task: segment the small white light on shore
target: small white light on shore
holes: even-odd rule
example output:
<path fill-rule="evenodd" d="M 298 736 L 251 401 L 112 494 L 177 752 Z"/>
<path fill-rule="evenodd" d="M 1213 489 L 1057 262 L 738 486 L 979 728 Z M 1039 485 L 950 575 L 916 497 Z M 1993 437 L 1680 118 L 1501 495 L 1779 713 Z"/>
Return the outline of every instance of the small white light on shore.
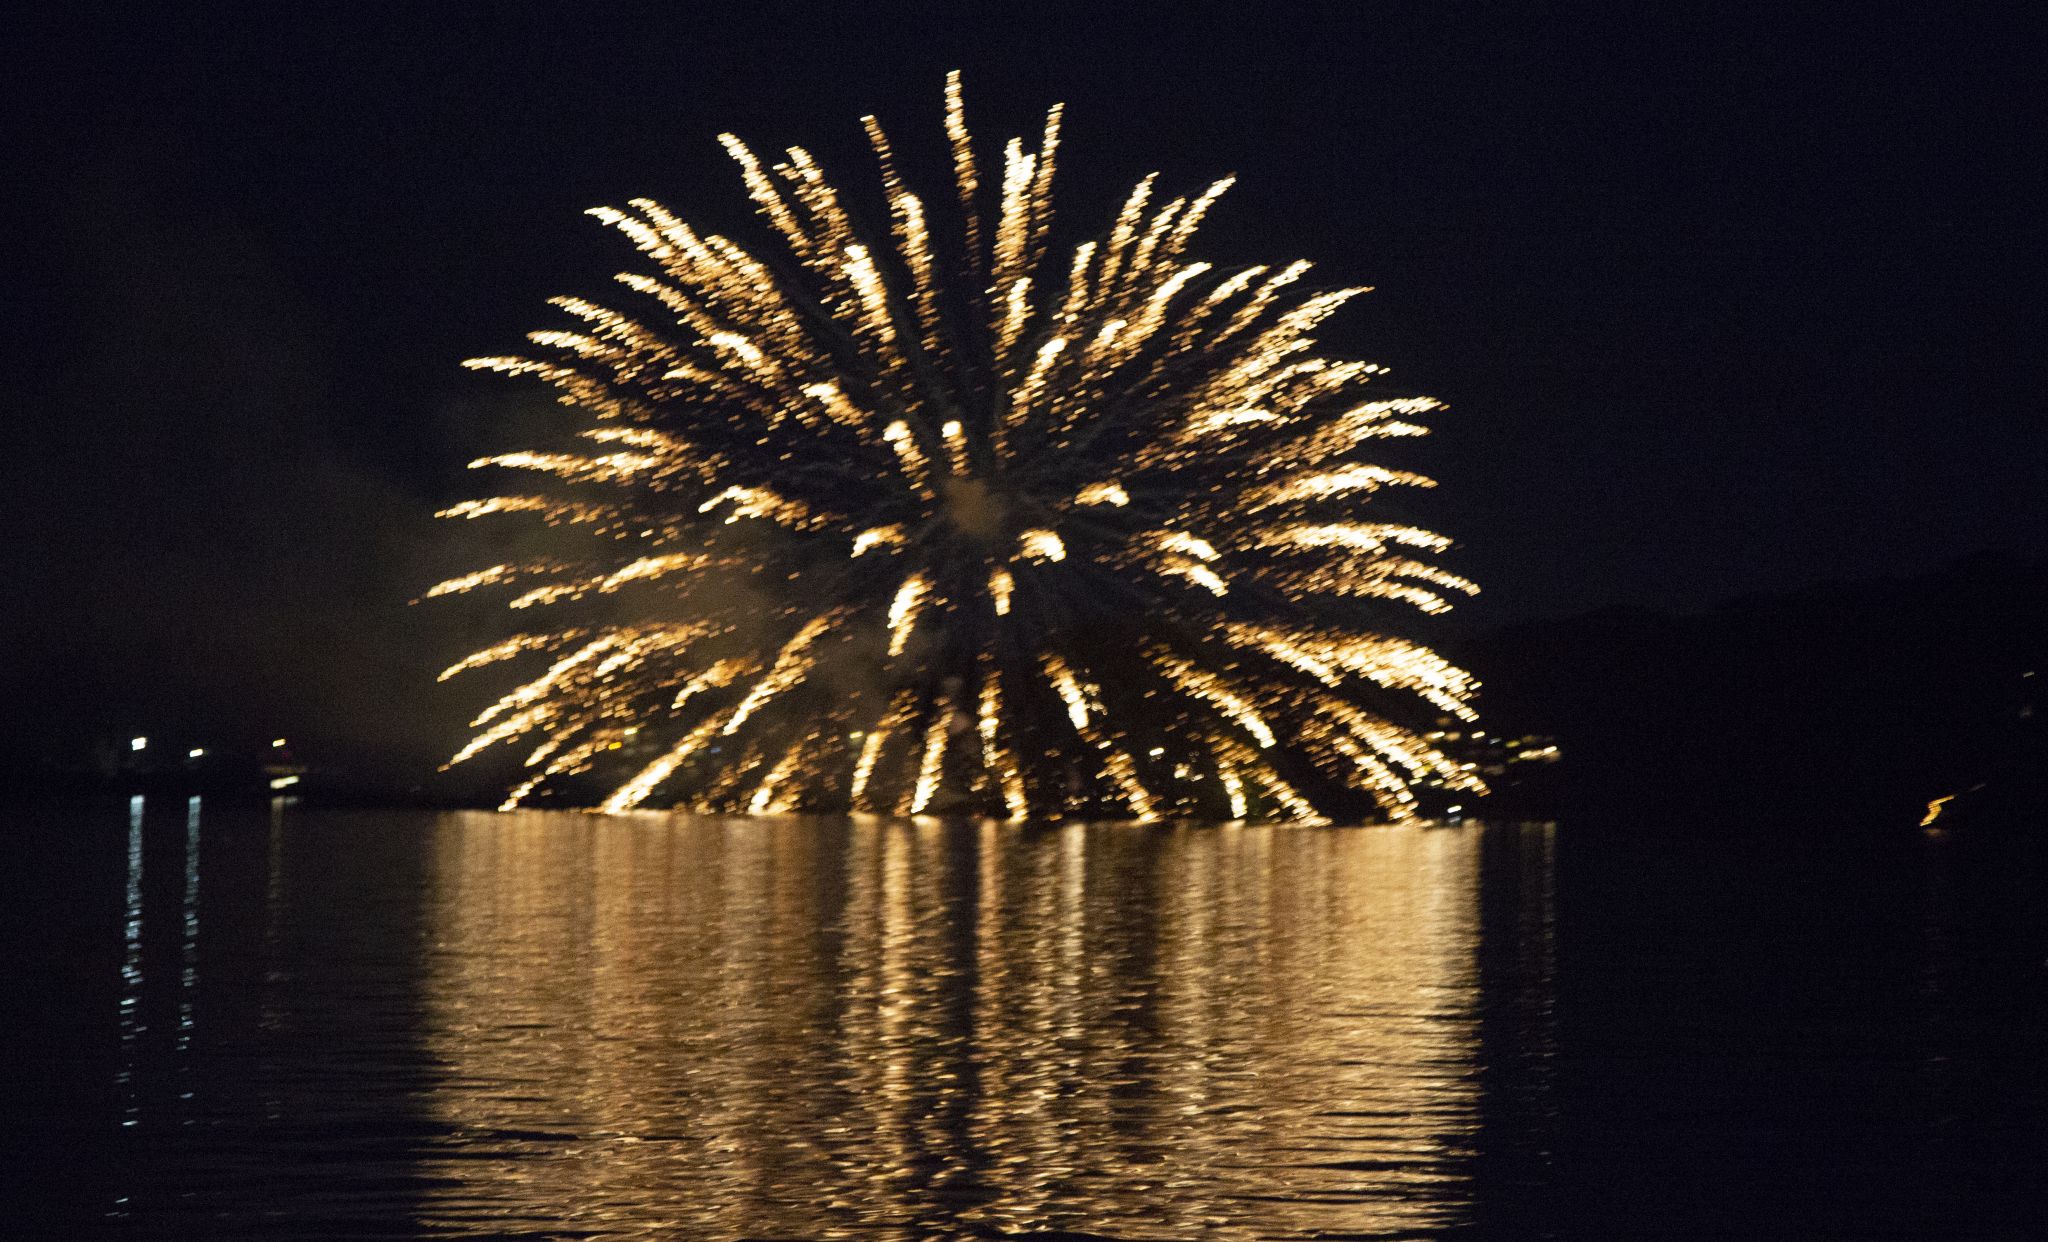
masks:
<path fill-rule="evenodd" d="M 281 737 L 272 740 L 271 745 L 274 748 L 284 748 L 287 744 L 287 740 Z"/>
<path fill-rule="evenodd" d="M 204 756 L 205 752 L 204 748 L 194 748 L 188 751 L 188 758 L 196 759 Z"/>
<path fill-rule="evenodd" d="M 148 738 L 139 736 L 131 739 L 130 743 L 131 751 L 139 752 L 145 749 L 147 745 Z"/>

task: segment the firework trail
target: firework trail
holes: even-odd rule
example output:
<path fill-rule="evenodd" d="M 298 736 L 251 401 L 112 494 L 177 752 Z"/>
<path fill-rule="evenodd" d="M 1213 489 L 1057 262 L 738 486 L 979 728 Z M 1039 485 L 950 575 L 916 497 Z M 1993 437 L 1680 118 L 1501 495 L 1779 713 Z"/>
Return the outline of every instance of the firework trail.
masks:
<path fill-rule="evenodd" d="M 585 419 L 578 447 L 487 456 L 472 466 L 540 478 L 546 486 L 458 504 L 441 517 L 519 514 L 577 536 L 577 556 L 497 564 L 426 592 L 500 591 L 536 625 L 464 659 L 442 675 L 522 659 L 533 672 L 472 722 L 479 731 L 452 763 L 504 742 L 527 752 L 506 808 L 547 793 L 622 810 L 648 804 L 765 813 L 799 810 L 1317 819 L 1332 813 L 1414 814 L 1413 785 L 1480 786 L 1422 734 L 1439 715 L 1471 718 L 1469 675 L 1379 625 L 1394 604 L 1436 613 L 1474 585 L 1421 559 L 1449 541 L 1418 527 L 1357 516 L 1381 488 L 1434 486 L 1427 478 L 1358 460 L 1371 440 L 1420 434 L 1429 398 L 1365 399 L 1358 390 L 1381 368 L 1317 356 L 1311 333 L 1360 289 L 1307 290 L 1307 262 L 1222 273 L 1183 254 L 1230 180 L 1160 203 L 1149 175 L 1126 198 L 1108 234 L 1049 257 L 1052 182 L 1062 109 L 1050 109 L 1036 151 L 1012 139 L 994 167 L 977 162 L 955 73 L 944 94 L 959 229 L 943 233 L 898 170 L 881 127 L 866 119 L 889 209 L 889 245 L 870 241 L 811 156 L 797 147 L 769 166 L 732 134 L 720 137 L 783 251 L 763 258 L 644 199 L 590 213 L 629 237 L 651 269 L 617 277 L 639 301 L 631 315 L 572 297 L 553 300 L 575 326 L 530 334 L 540 356 L 478 358 L 469 367 L 542 379 Z"/>

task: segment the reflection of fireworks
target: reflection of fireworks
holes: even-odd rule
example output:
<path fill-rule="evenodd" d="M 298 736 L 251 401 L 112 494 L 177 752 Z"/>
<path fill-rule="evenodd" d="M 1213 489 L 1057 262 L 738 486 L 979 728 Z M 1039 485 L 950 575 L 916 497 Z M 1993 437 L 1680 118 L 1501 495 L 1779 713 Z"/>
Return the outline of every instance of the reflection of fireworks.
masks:
<path fill-rule="evenodd" d="M 940 284 L 942 246 L 870 117 L 893 227 L 894 251 L 868 245 L 810 155 L 797 147 L 770 169 L 733 136 L 722 139 L 793 261 L 767 262 L 645 200 L 592 213 L 630 237 L 659 272 L 618 278 L 648 303 L 647 321 L 571 298 L 555 300 L 582 328 L 531 334 L 547 359 L 483 358 L 473 368 L 538 375 L 590 416 L 594 452 L 513 452 L 472 463 L 553 476 L 550 495 L 506 495 L 455 506 L 444 517 L 520 511 L 587 531 L 599 546 L 587 562 L 503 563 L 435 586 L 430 596 L 491 587 L 562 620 L 478 651 L 446 672 L 544 654 L 547 666 L 487 709 L 457 761 L 523 736 L 534 746 L 507 806 L 659 738 L 662 746 L 615 773 L 607 810 L 663 800 L 756 813 L 833 807 L 909 814 L 936 809 L 1313 818 L 1361 790 L 1389 817 L 1408 815 L 1415 781 L 1476 789 L 1472 776 L 1378 708 L 1469 716 L 1470 678 L 1425 648 L 1370 629 L 1368 611 L 1392 600 L 1436 613 L 1472 584 L 1416 559 L 1449 541 L 1409 525 L 1357 520 L 1351 511 L 1379 488 L 1431 481 L 1355 460 L 1367 440 L 1418 434 L 1427 398 L 1361 400 L 1356 391 L 1379 367 L 1316 357 L 1309 333 L 1360 289 L 1287 297 L 1308 264 L 1219 275 L 1182 251 L 1229 181 L 1155 207 L 1149 176 L 1127 198 L 1111 230 L 1056 267 L 1045 262 L 1060 108 L 1050 111 L 1038 152 L 1007 144 L 991 232 L 955 77 L 948 80 L 946 119 L 964 228 L 957 284 Z"/>

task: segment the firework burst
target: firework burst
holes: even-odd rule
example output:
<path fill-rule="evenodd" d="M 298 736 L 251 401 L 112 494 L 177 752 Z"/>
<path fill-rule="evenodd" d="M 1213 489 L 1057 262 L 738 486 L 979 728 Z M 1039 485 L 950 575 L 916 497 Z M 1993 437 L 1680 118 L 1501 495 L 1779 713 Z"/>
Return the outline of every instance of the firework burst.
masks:
<path fill-rule="evenodd" d="M 1473 585 L 1421 559 L 1449 541 L 1412 525 L 1359 518 L 1374 493 L 1432 481 L 1358 460 L 1372 440 L 1421 434 L 1428 398 L 1367 399 L 1359 390 L 1381 368 L 1317 356 L 1311 333 L 1360 289 L 1305 290 L 1306 263 L 1225 273 L 1183 255 L 1230 180 L 1160 203 L 1149 175 L 1127 197 L 1107 234 L 1050 257 L 1051 187 L 1062 110 L 1051 109 L 1036 151 L 1010 140 L 998 168 L 978 163 L 954 74 L 944 96 L 959 223 L 942 237 L 868 117 L 891 224 L 887 247 L 864 237 L 840 194 L 799 147 L 770 167 L 733 135 L 720 138 L 786 253 L 765 259 L 646 200 L 590 213 L 630 237 L 652 270 L 617 277 L 642 304 L 632 315 L 571 297 L 554 300 L 576 326 L 530 335 L 543 356 L 475 358 L 469 367 L 541 378 L 587 420 L 578 451 L 503 453 L 472 465 L 542 477 L 548 486 L 455 505 L 443 517 L 521 514 L 580 536 L 581 556 L 502 563 L 434 586 L 428 596 L 492 589 L 541 623 L 463 659 L 442 677 L 506 660 L 536 661 L 532 674 L 485 710 L 455 763 L 503 743 L 526 751 L 507 808 L 550 789 L 618 811 L 648 804 L 768 813 L 807 809 L 1310 819 L 1368 804 L 1394 819 L 1414 813 L 1414 784 L 1478 785 L 1419 731 L 1438 715 L 1470 717 L 1468 675 L 1378 624 L 1392 604 L 1436 612 Z"/>

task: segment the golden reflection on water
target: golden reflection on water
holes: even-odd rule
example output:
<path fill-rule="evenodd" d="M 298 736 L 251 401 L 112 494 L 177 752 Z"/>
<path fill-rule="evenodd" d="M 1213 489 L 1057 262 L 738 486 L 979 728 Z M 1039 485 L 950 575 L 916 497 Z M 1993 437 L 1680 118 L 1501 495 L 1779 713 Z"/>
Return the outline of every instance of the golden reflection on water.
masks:
<path fill-rule="evenodd" d="M 426 1230 L 619 1237 L 926 1237 L 1073 1230 L 1122 1238 L 1219 1238 L 1424 1232 L 1459 1220 L 1477 1117 L 1479 829 L 1155 828 L 633 817 L 449 814 L 436 831 L 426 1038 L 446 1077 L 429 1105 L 452 1133 L 427 1160 Z"/>

